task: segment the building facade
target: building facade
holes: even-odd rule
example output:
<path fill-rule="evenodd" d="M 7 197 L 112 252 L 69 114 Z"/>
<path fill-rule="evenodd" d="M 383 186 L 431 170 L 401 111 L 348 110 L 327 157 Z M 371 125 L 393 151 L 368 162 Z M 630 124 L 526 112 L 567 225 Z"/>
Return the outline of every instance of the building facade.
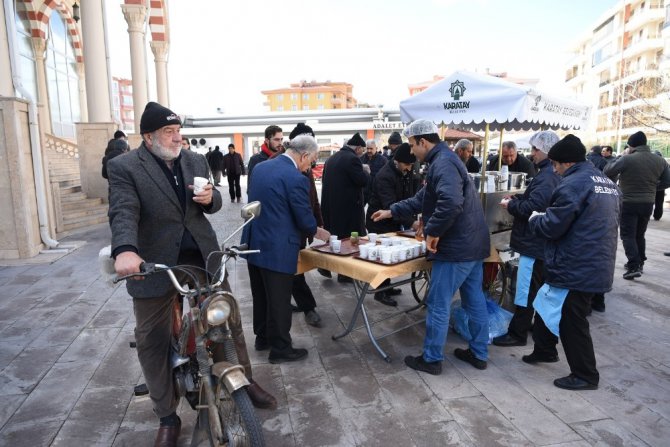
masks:
<path fill-rule="evenodd" d="M 269 107 L 271 112 L 341 109 L 353 108 L 357 106 L 357 102 L 352 93 L 353 88 L 352 84 L 341 82 L 318 82 L 314 81 L 308 82 L 303 80 L 298 83 L 291 84 L 290 87 L 262 91 L 261 93 L 267 96 L 267 101 L 263 104 Z"/>
<path fill-rule="evenodd" d="M 133 99 L 132 80 L 112 77 L 112 102 L 114 122 L 120 127 L 118 128 L 128 133 L 133 133 L 135 128 L 134 123 L 134 106 Z"/>
<path fill-rule="evenodd" d="M 591 106 L 592 115 L 586 137 L 594 142 L 612 145 L 621 150 L 627 137 L 638 130 L 644 131 L 652 139 L 665 139 L 664 134 L 670 130 L 670 86 L 668 79 L 670 64 L 670 1 L 667 6 L 663 0 L 622 0 L 603 14 L 599 20 L 572 45 L 571 56 L 566 67 L 565 83 L 574 93 L 575 98 Z"/>
<path fill-rule="evenodd" d="M 46 249 L 59 248 L 58 238 L 76 229 L 107 221 L 107 183 L 101 176 L 101 160 L 108 141 L 119 127 L 114 118 L 112 87 L 109 76 L 103 0 L 4 0 L 0 5 L 0 173 L 0 202 L 3 212 L 0 222 L 0 260 L 31 258 Z M 125 117 L 133 119 L 135 129 L 148 97 L 146 41 L 148 37 L 156 68 L 156 92 L 152 97 L 169 107 L 167 78 L 168 28 L 165 0 L 124 0 L 120 8 L 127 22 L 132 74 L 132 112 Z M 130 135 L 131 144 L 139 143 L 139 135 Z M 118 106 L 128 105 L 124 91 Z M 118 114 L 123 118 L 124 113 L 121 107 Z"/>

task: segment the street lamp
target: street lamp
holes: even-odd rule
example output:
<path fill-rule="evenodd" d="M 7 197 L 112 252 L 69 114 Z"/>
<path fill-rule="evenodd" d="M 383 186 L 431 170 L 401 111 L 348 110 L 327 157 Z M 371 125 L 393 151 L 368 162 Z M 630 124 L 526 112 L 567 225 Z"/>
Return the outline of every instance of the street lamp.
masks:
<path fill-rule="evenodd" d="M 79 5 L 75 2 L 72 7 L 72 16 L 76 23 L 77 22 L 78 23 L 81 17 L 80 16 L 80 9 Z"/>

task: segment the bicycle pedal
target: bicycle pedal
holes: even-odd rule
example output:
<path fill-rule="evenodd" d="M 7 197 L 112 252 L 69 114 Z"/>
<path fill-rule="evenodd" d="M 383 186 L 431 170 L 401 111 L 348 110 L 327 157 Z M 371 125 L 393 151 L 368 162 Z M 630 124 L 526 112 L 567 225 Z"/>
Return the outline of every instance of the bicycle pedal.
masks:
<path fill-rule="evenodd" d="M 149 394 L 148 388 L 146 384 L 143 383 L 138 385 L 134 387 L 134 395 L 137 396 L 141 396 Z"/>

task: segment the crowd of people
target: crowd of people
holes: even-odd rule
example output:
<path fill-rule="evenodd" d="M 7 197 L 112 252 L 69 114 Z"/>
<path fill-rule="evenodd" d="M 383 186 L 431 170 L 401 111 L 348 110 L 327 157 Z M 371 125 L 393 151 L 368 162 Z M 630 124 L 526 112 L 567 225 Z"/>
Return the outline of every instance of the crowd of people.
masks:
<path fill-rule="evenodd" d="M 319 152 L 313 129 L 299 122 L 285 143 L 283 130 L 274 124 L 266 128 L 261 150 L 250 158 L 247 169 L 232 143 L 224 156 L 217 147 L 206 158 L 188 150 L 189 140 L 181 137 L 179 116 L 153 101 L 147 105 L 140 122 L 141 144 L 136 150 L 104 160 L 104 171 L 109 180 L 109 212 L 115 268 L 119 276 L 138 272 L 144 260 L 172 265 L 186 264 L 204 267 L 209 254 L 220 249 L 216 234 L 206 216 L 222 209 L 221 193 L 216 189 L 222 174 L 228 178 L 231 203 L 241 201 L 239 177 L 248 171 L 248 200 L 262 202 L 262 213 L 244 229 L 241 241 L 259 252 L 246 257 L 253 305 L 254 350 L 267 351 L 269 363 L 296 362 L 308 356 L 307 349 L 294 346 L 291 336 L 292 312 L 302 312 L 308 325 L 321 327 L 316 301 L 304 275 L 296 275 L 299 251 L 315 239 L 327 242 L 332 234 L 339 238 L 412 229 L 424 237 L 432 272 L 426 304 L 426 330 L 421 352 L 403 359 L 409 368 L 435 375 L 442 374 L 452 298 L 458 289 L 467 316 L 471 338 L 467 349 L 455 349 L 454 356 L 478 369 L 487 369 L 489 324 L 481 264 L 491 253 L 490 235 L 478 191 L 467 172 L 475 170 L 472 141 L 459 140 L 452 150 L 441 138 L 434 122 L 420 119 L 409 124 L 401 135 L 394 131 L 382 152 L 375 141 L 356 133 L 324 164 L 320 202 L 311 170 Z M 558 361 L 557 341 L 561 342 L 571 373 L 554 381 L 557 387 L 573 390 L 597 389 L 599 377 L 587 316 L 594 310 L 605 311 L 604 294 L 612 289 L 619 230 L 627 260 L 624 279 L 632 280 L 644 274 L 646 228 L 660 191 L 670 186 L 670 171 L 664 159 L 652 153 L 642 131 L 630 136 L 625 155 L 614 157 L 610 146 L 594 147 L 589 154 L 579 138 L 570 134 L 562 138 L 551 131 L 541 131 L 531 137 L 531 158 L 521 155 L 512 141 L 503 143 L 500 156 L 489 160 L 489 170 L 503 163 L 512 172 L 526 172 L 531 179 L 523 193 L 505 197 L 501 204 L 514 218 L 509 246 L 520 255 L 514 302 L 515 312 L 506 334 L 492 340 L 495 347 L 525 346 L 531 333 L 534 349 L 521 360 L 531 364 Z M 138 356 L 160 426 L 156 445 L 175 445 L 180 427 L 168 359 L 172 318 L 171 305 L 177 293 L 165 275 L 155 275 L 140 281 L 127 281 L 135 313 Z M 277 400 L 254 381 L 240 320 L 232 321 L 237 353 L 249 381 L 248 392 L 254 406 L 275 409 Z M 381 305 L 396 306 L 400 289 L 388 289 L 373 296 Z M 195 192 L 192 183 L 195 176 L 212 179 L 202 191 Z M 349 283 L 353 279 L 338 274 L 338 282 Z M 331 278 L 331 272 L 321 269 L 320 274 Z M 419 165 L 424 165 L 422 177 L 417 175 Z"/>

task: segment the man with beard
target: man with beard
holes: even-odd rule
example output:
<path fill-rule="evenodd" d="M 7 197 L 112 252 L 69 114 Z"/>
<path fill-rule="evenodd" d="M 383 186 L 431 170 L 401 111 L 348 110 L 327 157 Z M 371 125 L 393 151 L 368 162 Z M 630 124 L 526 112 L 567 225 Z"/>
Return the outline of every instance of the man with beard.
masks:
<path fill-rule="evenodd" d="M 360 134 L 356 133 L 341 149 L 327 160 L 324 166 L 322 182 L 322 195 L 321 206 L 324 223 L 324 227 L 331 233 L 341 239 L 350 236 L 352 232 L 357 232 L 361 236 L 366 234 L 365 223 L 363 189 L 368 183 L 370 178 L 370 167 L 362 163 L 359 157 L 363 154 L 366 144 Z M 352 282 L 351 278 L 344 275 L 338 275 L 338 282 Z"/>
<path fill-rule="evenodd" d="M 271 125 L 265 129 L 264 136 L 265 139 L 260 151 L 249 158 L 248 169 L 247 187 L 249 191 L 252 176 L 252 172 L 255 166 L 259 163 L 267 160 L 279 151 L 283 150 L 283 131 L 279 126 Z"/>
<path fill-rule="evenodd" d="M 519 156 L 516 145 L 513 141 L 507 141 L 502 143 L 501 156 L 502 154 L 502 165 L 507 165 L 509 172 L 522 172 L 526 173 L 528 178 L 531 178 L 535 176 L 536 172 L 535 168 L 530 160 L 523 155 Z M 490 159 L 487 170 L 492 171 L 498 171 L 499 156 L 495 156 Z"/>
<path fill-rule="evenodd" d="M 466 139 L 461 139 L 456 143 L 454 147 L 454 151 L 465 165 L 468 172 L 474 173 L 478 173 L 480 168 L 478 161 L 473 157 L 473 144 L 470 140 Z"/>
<path fill-rule="evenodd" d="M 208 178 L 210 173 L 205 159 L 197 153 L 181 150 L 180 118 L 172 111 L 154 102 L 149 102 L 141 118 L 140 131 L 143 141 L 138 149 L 113 159 L 108 165 L 109 183 L 109 219 L 112 235 L 112 254 L 115 259 L 115 270 L 119 276 L 139 273 L 142 262 L 157 262 L 169 265 L 185 264 L 217 271 L 218 265 L 204 265 L 211 252 L 220 250 L 216 235 L 206 215 L 217 212 L 222 206 L 221 194 L 208 183 L 201 192 L 194 193 L 192 182 L 195 176 Z M 181 423 L 176 411 L 178 406 L 169 362 L 172 334 L 173 305 L 178 295 L 166 273 L 148 276 L 142 280 L 129 280 L 126 284 L 128 292 L 132 297 L 136 323 L 135 334 L 138 358 L 146 381 L 155 414 L 161 420 L 155 446 L 175 446 L 178 439 Z M 251 385 L 246 389 L 254 405 L 261 408 L 276 408 L 276 400 L 253 381 L 241 322 L 239 318 L 230 321 L 237 354 Z M 213 346 L 215 360 L 223 357 L 220 343 Z M 183 282 L 189 279 L 180 273 L 179 278 Z M 226 280 L 224 287 L 230 290 Z M 200 281 L 205 280 L 203 272 Z"/>
<path fill-rule="evenodd" d="M 368 231 L 380 234 L 413 228 L 418 228 L 418 222 L 415 215 L 384 220 L 376 222 L 371 217 L 377 210 L 389 209 L 392 204 L 414 196 L 417 190 L 418 182 L 413 181 L 412 168 L 417 158 L 411 154 L 409 143 L 403 143 L 395 151 L 393 160 L 389 161 L 378 173 L 373 183 L 371 196 L 366 215 L 366 226 Z M 397 302 L 392 296 L 400 294 L 402 289 L 393 288 L 384 292 L 375 292 L 374 299 L 388 306 L 397 306 Z M 380 287 L 389 284 L 391 280 L 386 280 Z"/>
<path fill-rule="evenodd" d="M 366 142 L 366 153 L 360 157 L 362 164 L 370 166 L 370 181 L 364 191 L 364 198 L 365 204 L 369 202 L 370 194 L 375 177 L 382 167 L 386 165 L 387 159 L 383 156 L 377 153 L 377 149 L 376 140 L 372 139 L 368 139 Z"/>

